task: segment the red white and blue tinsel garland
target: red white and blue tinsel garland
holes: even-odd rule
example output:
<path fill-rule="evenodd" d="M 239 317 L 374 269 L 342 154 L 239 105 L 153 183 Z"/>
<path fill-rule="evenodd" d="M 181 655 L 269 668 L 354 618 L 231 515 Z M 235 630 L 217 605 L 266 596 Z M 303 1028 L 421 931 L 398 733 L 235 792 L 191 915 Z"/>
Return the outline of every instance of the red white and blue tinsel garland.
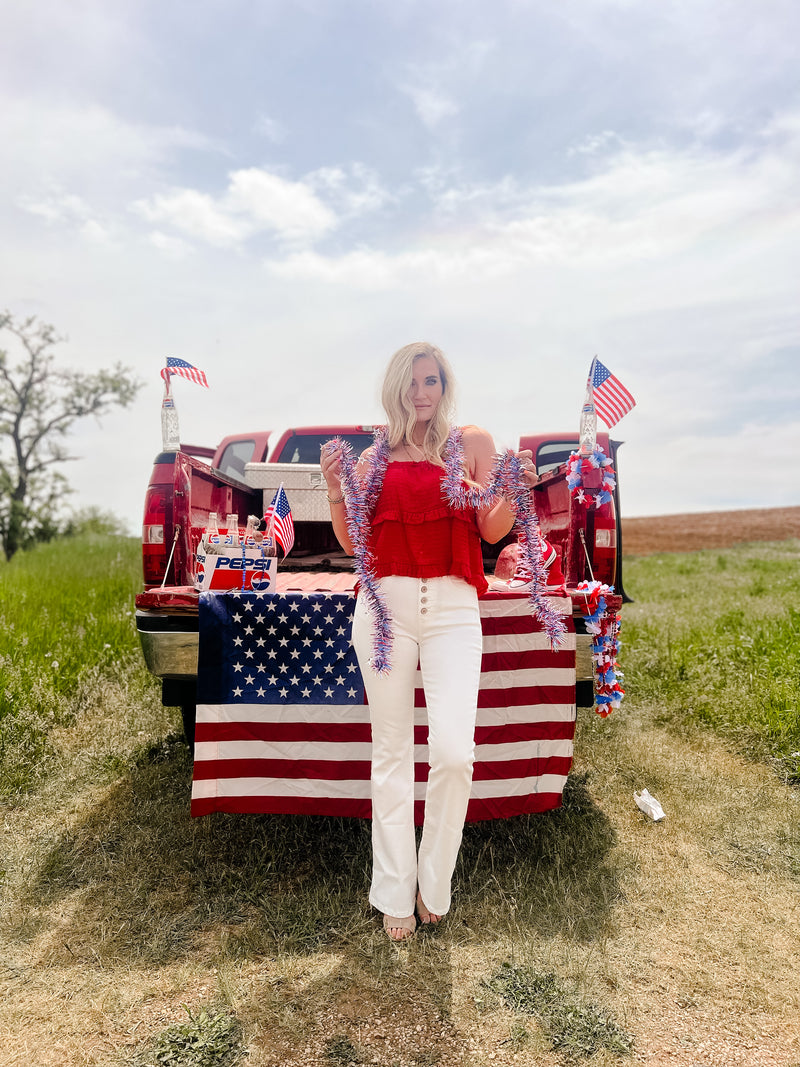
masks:
<path fill-rule="evenodd" d="M 618 708 L 625 693 L 620 684 L 624 677 L 618 668 L 617 657 L 619 647 L 620 615 L 607 609 L 606 594 L 613 593 L 613 587 L 596 581 L 578 583 L 577 591 L 586 597 L 587 610 L 584 616 L 587 632 L 592 635 L 592 658 L 595 670 L 595 710 L 601 717 L 605 717 Z"/>
<path fill-rule="evenodd" d="M 602 470 L 602 478 L 600 490 L 594 497 L 595 506 L 598 508 L 612 500 L 612 492 L 615 487 L 615 473 L 611 460 L 600 447 L 596 446 L 590 454 L 583 455 L 578 452 L 572 452 L 567 461 L 567 483 L 572 495 L 576 497 L 580 503 L 589 504 L 591 499 L 584 491 L 584 476 L 593 470 Z"/>
<path fill-rule="evenodd" d="M 497 457 L 487 486 L 479 489 L 464 482 L 464 459 L 462 435 L 459 428 L 452 428 L 444 452 L 445 473 L 442 479 L 442 493 L 452 508 L 483 508 L 493 505 L 502 496 L 510 503 L 516 514 L 517 525 L 525 534 L 525 556 L 532 575 L 530 599 L 533 612 L 539 619 L 554 649 L 561 643 L 565 630 L 563 619 L 543 593 L 547 580 L 540 553 L 533 549 L 540 544 L 538 519 L 531 503 L 530 490 L 522 482 L 523 467 L 515 452 L 508 450 Z M 347 442 L 337 438 L 331 444 L 341 449 L 341 480 L 346 499 L 347 528 L 354 550 L 355 570 L 374 619 L 374 644 L 371 665 L 377 673 L 389 672 L 392 641 L 391 617 L 381 593 L 368 538 L 369 526 L 382 486 L 390 451 L 385 429 L 377 430 L 364 477 L 358 478 L 353 450 Z"/>
<path fill-rule="evenodd" d="M 392 641 L 391 616 L 380 590 L 368 536 L 370 522 L 382 486 L 390 451 L 385 430 L 380 427 L 376 432 L 367 469 L 362 481 L 356 474 L 356 459 L 352 448 L 346 440 L 337 437 L 330 443 L 334 447 L 339 447 L 341 452 L 341 480 L 346 502 L 346 518 L 348 531 L 354 550 L 355 571 L 374 620 L 374 637 L 372 667 L 378 673 L 389 672 Z"/>
<path fill-rule="evenodd" d="M 552 606 L 544 591 L 547 585 L 547 574 L 542 559 L 538 517 L 532 505 L 530 489 L 523 482 L 524 467 L 518 457 L 511 449 L 497 456 L 487 486 L 482 489 L 465 484 L 463 475 L 464 467 L 463 439 L 460 427 L 451 429 L 443 456 L 446 470 L 442 483 L 443 493 L 453 508 L 482 508 L 493 505 L 502 495 L 510 505 L 516 514 L 516 527 L 524 536 L 520 538 L 520 546 L 532 577 L 530 588 L 530 601 L 533 614 L 539 619 L 554 649 L 561 644 L 566 630 L 561 616 Z"/>

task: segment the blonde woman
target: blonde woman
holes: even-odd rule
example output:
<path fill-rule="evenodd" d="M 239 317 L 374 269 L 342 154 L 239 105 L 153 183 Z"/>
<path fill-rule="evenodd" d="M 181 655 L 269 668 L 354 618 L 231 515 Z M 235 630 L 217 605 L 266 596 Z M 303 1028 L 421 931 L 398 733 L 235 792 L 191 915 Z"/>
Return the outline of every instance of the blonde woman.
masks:
<path fill-rule="evenodd" d="M 372 824 L 373 868 L 370 901 L 383 914 L 386 933 L 398 942 L 414 934 L 417 915 L 422 923 L 437 923 L 450 908 L 452 876 L 460 846 L 472 779 L 474 736 L 482 645 L 478 598 L 487 588 L 482 565 L 481 538 L 494 543 L 510 532 L 516 515 L 503 496 L 482 509 L 452 508 L 443 492 L 450 441 L 459 441 L 457 477 L 481 486 L 488 482 L 495 460 L 495 447 L 488 432 L 470 425 L 453 434 L 454 386 L 452 371 L 442 352 L 432 344 L 421 342 L 404 346 L 392 356 L 383 379 L 382 400 L 388 422 L 380 443 L 367 450 L 358 462 L 356 476 L 373 487 L 374 503 L 366 532 L 374 580 L 391 624 L 391 665 L 389 670 L 374 671 L 375 619 L 363 587 L 358 594 L 353 625 L 353 642 L 365 684 L 372 729 Z M 414 689 L 418 661 L 427 705 L 429 770 L 422 837 L 417 854 L 414 825 Z M 346 553 L 355 554 L 343 493 L 342 446 L 325 446 L 321 458 L 335 534 Z M 529 451 L 518 453 L 527 486 L 536 482 Z"/>

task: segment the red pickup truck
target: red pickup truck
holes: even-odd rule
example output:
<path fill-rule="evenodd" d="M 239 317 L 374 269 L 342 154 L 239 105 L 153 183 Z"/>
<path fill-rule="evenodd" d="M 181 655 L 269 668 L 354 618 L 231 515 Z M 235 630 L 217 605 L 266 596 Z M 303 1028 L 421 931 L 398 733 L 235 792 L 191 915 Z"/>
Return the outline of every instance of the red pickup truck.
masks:
<path fill-rule="evenodd" d="M 238 515 L 242 525 L 248 514 L 261 515 L 282 482 L 292 505 L 296 541 L 290 555 L 279 564 L 278 592 L 352 589 L 352 559 L 343 553 L 333 534 L 319 463 L 320 445 L 337 434 L 349 441 L 357 455 L 373 441 L 373 426 L 319 426 L 290 429 L 278 435 L 263 431 L 226 437 L 216 449 L 187 446 L 157 455 L 146 494 L 143 525 L 143 590 L 136 598 L 136 621 L 146 664 L 151 672 L 162 679 L 162 703 L 181 708 L 187 742 L 193 742 L 198 639 L 198 593 L 195 587 L 195 553 L 210 513 Z M 612 611 L 623 603 L 618 486 L 610 501 L 596 507 L 577 502 L 568 488 L 566 462 L 578 444 L 578 433 L 526 435 L 520 438 L 519 449 L 531 449 L 541 480 L 532 492 L 542 533 L 559 555 L 567 592 L 572 595 L 577 638 L 577 706 L 591 706 L 594 698 L 590 640 L 582 620 L 586 600 L 575 590 L 579 582 L 593 579 L 614 587 L 616 594 L 608 598 Z M 511 535 L 497 545 L 483 544 L 486 575 L 493 575 L 501 550 L 515 538 Z M 601 432 L 596 442 L 616 465 L 618 443 Z M 587 484 L 584 491 L 590 498 L 599 490 Z"/>

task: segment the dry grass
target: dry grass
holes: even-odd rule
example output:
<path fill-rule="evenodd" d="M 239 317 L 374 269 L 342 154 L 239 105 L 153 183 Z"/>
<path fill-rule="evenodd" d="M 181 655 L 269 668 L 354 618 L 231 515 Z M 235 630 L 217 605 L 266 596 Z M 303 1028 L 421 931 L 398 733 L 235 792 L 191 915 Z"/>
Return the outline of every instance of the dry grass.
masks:
<path fill-rule="evenodd" d="M 720 548 L 749 542 L 777 541 L 800 538 L 800 506 L 792 507 L 747 509 L 661 516 L 622 518 L 623 547 L 626 555 L 641 556 L 661 552 L 691 552 L 708 548 Z"/>
<path fill-rule="evenodd" d="M 98 785 L 84 772 L 121 743 L 103 736 L 104 721 L 84 721 L 80 754 L 72 744 L 75 773 L 4 816 L 5 853 L 10 862 L 3 902 L 0 1032 L 0 1065 L 68 1066 L 128 1063 L 145 1041 L 209 1004 L 233 1013 L 243 1025 L 251 1065 L 344 1063 L 553 1065 L 559 1062 L 533 1018 L 516 1015 L 483 983 L 506 962 L 553 971 L 593 1002 L 604 1005 L 635 1040 L 635 1060 L 654 1065 L 793 1065 L 800 1062 L 800 964 L 798 798 L 762 766 L 743 762 L 706 735 L 679 739 L 651 725 L 652 709 L 639 708 L 606 723 L 584 715 L 568 807 L 561 814 L 467 829 L 456 909 L 445 926 L 398 950 L 389 945 L 364 904 L 366 840 L 361 824 L 351 824 L 345 886 L 338 901 L 324 890 L 318 902 L 326 920 L 342 911 L 341 923 L 320 928 L 288 910 L 286 888 L 294 884 L 299 908 L 314 900 L 308 854 L 287 854 L 276 840 L 274 862 L 283 869 L 273 886 L 282 908 L 236 898 L 236 878 L 257 902 L 260 883 L 240 865 L 227 887 L 208 857 L 247 841 L 269 842 L 267 820 L 187 820 L 185 760 L 178 746 L 164 745 Z M 659 825 L 648 822 L 632 804 L 632 790 L 647 784 L 669 813 Z M 313 853 L 326 854 L 327 820 L 310 820 L 300 837 Z M 591 1061 L 599 1067 L 619 1060 L 602 1052 Z M 269 865 L 264 851 L 250 861 Z"/>
<path fill-rule="evenodd" d="M 52 735 L 51 772 L 29 796 L 0 810 L 2 829 L 0 944 L 0 1067 L 120 1067 L 134 1064 L 167 1029 L 218 1011 L 239 1021 L 250 1067 L 339 1064 L 554 1067 L 563 1062 L 534 1015 L 513 1011 L 490 981 L 508 961 L 521 971 L 552 972 L 577 1006 L 600 1005 L 634 1041 L 632 1060 L 601 1050 L 590 1061 L 596 1067 L 630 1062 L 662 1067 L 800 1067 L 800 794 L 765 765 L 737 756 L 712 733 L 666 723 L 655 686 L 605 722 L 587 711 L 580 713 L 576 765 L 560 813 L 466 827 L 453 912 L 441 929 L 425 931 L 404 947 L 390 945 L 365 902 L 369 861 L 368 827 L 357 821 L 223 816 L 191 821 L 188 815 L 189 766 L 174 715 L 122 675 L 96 701 L 85 701 L 76 723 Z M 631 794 L 645 786 L 661 800 L 668 817 L 655 825 L 637 811 Z M 183 1058 L 179 1067 L 198 1067 L 199 1060 Z"/>

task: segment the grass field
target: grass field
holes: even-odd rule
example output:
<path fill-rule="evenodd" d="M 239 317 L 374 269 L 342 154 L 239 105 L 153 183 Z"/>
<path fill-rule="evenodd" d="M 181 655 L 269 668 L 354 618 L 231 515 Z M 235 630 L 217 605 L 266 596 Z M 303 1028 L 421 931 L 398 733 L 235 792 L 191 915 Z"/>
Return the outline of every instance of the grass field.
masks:
<path fill-rule="evenodd" d="M 560 812 L 467 827 L 457 875 L 454 909 L 444 925 L 399 948 L 388 943 L 368 905 L 369 827 L 358 821 L 290 817 L 188 816 L 190 769 L 176 710 L 161 708 L 158 687 L 142 669 L 131 611 L 138 583 L 139 545 L 121 538 L 84 539 L 46 546 L 0 565 L 3 623 L 12 640 L 2 658 L 2 916 L 0 920 L 0 1065 L 215 1065 L 219 1064 L 552 1065 L 564 1063 L 796 1067 L 800 1062 L 800 940 L 796 911 L 800 880 L 798 675 L 800 566 L 796 541 L 627 560 L 622 660 L 628 697 L 608 721 L 580 712 L 574 767 Z M 668 818 L 654 825 L 634 808 L 632 792 L 645 786 L 662 801 Z"/>
<path fill-rule="evenodd" d="M 650 705 L 655 723 L 667 722 L 678 731 L 709 726 L 748 754 L 772 762 L 780 773 L 797 781 L 800 770 L 800 567 L 795 540 L 768 546 L 757 544 L 677 555 L 664 554 L 626 561 L 625 586 L 636 602 L 625 611 L 626 681 L 638 706 Z"/>
<path fill-rule="evenodd" d="M 133 619 L 133 599 L 141 584 L 141 543 L 129 538 L 89 535 L 39 546 L 35 551 L 18 553 L 10 563 L 0 562 L 0 627 L 6 638 L 0 660 L 3 684 L 0 690 L 0 753 L 2 757 L 1 798 L 40 781 L 53 751 L 53 730 L 74 723 L 87 704 L 96 700 L 104 678 L 123 679 L 132 696 L 157 691 L 141 668 L 141 656 Z"/>

